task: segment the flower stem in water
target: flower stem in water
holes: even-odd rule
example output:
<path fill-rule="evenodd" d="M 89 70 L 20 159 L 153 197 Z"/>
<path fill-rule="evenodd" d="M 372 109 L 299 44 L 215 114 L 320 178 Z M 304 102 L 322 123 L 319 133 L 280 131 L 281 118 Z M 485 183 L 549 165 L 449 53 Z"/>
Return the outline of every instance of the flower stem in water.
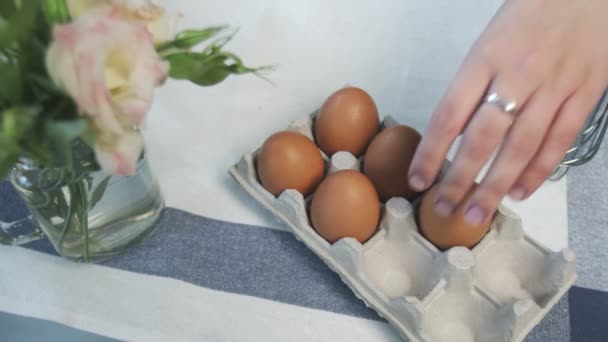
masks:
<path fill-rule="evenodd" d="M 67 235 L 71 227 L 74 216 L 73 214 L 76 204 L 76 199 L 74 185 L 69 185 L 68 188 L 70 195 L 70 205 L 69 203 L 67 214 L 59 240 L 58 246 L 60 255 L 64 255 L 64 242 Z M 64 196 L 62 190 L 56 190 L 61 192 L 60 196 Z"/>
<path fill-rule="evenodd" d="M 80 201 L 80 208 L 79 213 L 80 217 L 80 221 L 82 225 L 83 241 L 83 257 L 85 262 L 89 262 L 89 242 L 88 219 L 88 210 L 87 191 L 86 189 L 87 185 L 85 180 L 80 180 L 77 184 L 78 193 Z"/>

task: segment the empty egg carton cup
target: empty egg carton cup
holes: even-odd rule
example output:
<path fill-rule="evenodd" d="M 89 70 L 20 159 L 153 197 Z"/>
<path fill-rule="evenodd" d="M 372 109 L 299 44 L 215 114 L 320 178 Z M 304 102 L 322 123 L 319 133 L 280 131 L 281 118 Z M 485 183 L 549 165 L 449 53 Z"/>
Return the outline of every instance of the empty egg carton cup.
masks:
<path fill-rule="evenodd" d="M 301 241 L 327 264 L 352 290 L 354 294 L 388 321 L 406 338 L 412 341 L 456 342 L 475 341 L 522 341 L 575 282 L 575 256 L 568 248 L 556 253 L 549 250 L 525 234 L 517 215 L 503 206 L 499 208 L 488 234 L 471 250 L 464 247 L 456 247 L 441 252 L 418 232 L 414 205 L 402 198 L 392 198 L 384 205 L 383 216 L 375 235 L 363 244 L 352 238 L 344 238 L 331 244 L 316 233 L 308 218 L 307 207 L 310 201 L 294 190 L 286 190 L 277 198 L 264 189 L 258 179 L 254 162 L 258 151 L 246 154 L 229 172 L 238 183 L 280 221 L 290 227 L 297 239 Z M 361 161 L 347 152 L 338 152 L 330 159 L 325 155 L 328 173 L 346 169 L 360 170 Z M 314 114 L 295 121 L 289 129 L 299 132 L 314 140 L 312 131 Z M 381 126 L 386 127 L 398 124 L 388 116 Z"/>

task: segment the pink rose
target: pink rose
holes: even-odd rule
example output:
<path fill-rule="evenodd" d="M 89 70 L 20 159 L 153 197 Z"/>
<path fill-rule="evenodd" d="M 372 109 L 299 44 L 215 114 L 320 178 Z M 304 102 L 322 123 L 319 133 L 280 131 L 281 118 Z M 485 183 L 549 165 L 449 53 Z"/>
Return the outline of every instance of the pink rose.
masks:
<path fill-rule="evenodd" d="M 92 9 L 82 14 L 74 22 L 64 25 L 55 26 L 53 32 L 54 39 L 47 53 L 47 68 L 53 80 L 69 94 L 76 102 L 82 115 L 91 118 L 97 131 L 96 150 L 97 158 L 104 171 L 112 174 L 131 175 L 135 173 L 137 160 L 142 150 L 141 136 L 135 129 L 143 124 L 153 101 L 154 89 L 166 79 L 168 70 L 168 63 L 160 59 L 155 49 L 151 34 L 143 24 L 127 20 L 119 7 L 109 6 Z"/>
<path fill-rule="evenodd" d="M 171 39 L 176 27 L 179 15 L 167 11 L 163 8 L 155 4 L 150 0 L 68 0 L 66 1 L 71 17 L 75 18 L 92 9 L 101 6 L 114 5 L 120 8 L 122 13 L 130 20 L 136 21 L 145 25 L 152 34 L 155 44 L 160 44 Z"/>

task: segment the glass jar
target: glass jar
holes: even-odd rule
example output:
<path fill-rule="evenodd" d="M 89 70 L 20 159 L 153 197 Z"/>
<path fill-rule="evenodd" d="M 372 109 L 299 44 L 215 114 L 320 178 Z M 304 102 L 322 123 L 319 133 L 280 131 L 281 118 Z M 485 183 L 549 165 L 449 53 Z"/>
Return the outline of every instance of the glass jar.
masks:
<path fill-rule="evenodd" d="M 21 158 L 12 170 L 9 176 L 10 181 L 25 202 L 31 213 L 27 220 L 32 221 L 38 229 L 29 236 L 10 237 L 8 232 L 12 226 L 22 226 L 22 222 L 16 222 L 11 225 L 5 224 L 0 232 L 0 242 L 7 244 L 18 244 L 30 241 L 42 235 L 46 236 L 60 255 L 75 261 L 92 262 L 109 257 L 122 252 L 147 235 L 155 229 L 163 212 L 164 204 L 157 180 L 152 173 L 144 152 L 138 163 L 136 174 L 132 176 L 112 176 L 101 171 L 96 162 L 94 152 L 90 147 L 81 141 L 74 143 L 72 164 L 45 168 L 27 158 Z"/>

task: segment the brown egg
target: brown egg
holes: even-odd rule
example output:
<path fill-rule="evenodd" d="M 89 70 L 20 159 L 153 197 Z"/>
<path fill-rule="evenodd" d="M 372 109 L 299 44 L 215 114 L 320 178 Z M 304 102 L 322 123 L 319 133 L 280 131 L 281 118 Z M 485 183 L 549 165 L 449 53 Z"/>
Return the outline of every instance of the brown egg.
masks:
<path fill-rule="evenodd" d="M 464 205 L 474 190 L 471 190 L 464 200 L 449 217 L 440 217 L 434 210 L 435 194 L 439 186 L 435 185 L 425 194 L 419 207 L 418 216 L 419 227 L 422 234 L 424 236 L 439 249 L 444 250 L 457 246 L 463 246 L 469 248 L 473 248 L 485 235 L 488 231 L 492 221 L 492 217 L 489 217 L 483 224 L 477 225 L 468 224 L 464 219 Z"/>
<path fill-rule="evenodd" d="M 320 109 L 315 124 L 315 136 L 318 144 L 325 153 L 330 157 L 338 151 L 347 151 L 358 157 L 362 155 L 373 138 L 379 131 L 379 121 L 377 108 L 373 100 L 368 93 L 361 89 L 353 87 L 347 87 L 334 92 L 324 103 Z"/>
<path fill-rule="evenodd" d="M 311 217 L 312 225 L 318 233 L 329 242 L 333 243 L 344 237 L 352 237 L 363 243 L 373 235 L 379 222 L 380 214 L 380 205 L 378 196 L 371 182 L 366 176 L 357 171 L 349 170 L 343 170 L 331 174 L 322 182 L 313 196 L 311 207 Z"/>
<path fill-rule="evenodd" d="M 414 129 L 408 126 L 400 125 L 385 129 L 373 139 L 367 150 L 364 160 L 364 172 L 370 179 L 378 192 L 380 198 L 384 203 L 393 197 L 401 197 L 412 200 L 419 194 L 410 188 L 408 182 L 408 171 L 416 150 L 421 139 L 421 135 Z"/>
<path fill-rule="evenodd" d="M 321 153 L 315 144 L 310 139 L 303 135 L 295 132 L 286 131 L 275 134 L 268 138 L 263 145 L 257 159 L 257 170 L 259 178 L 263 186 L 273 195 L 278 196 L 285 190 L 290 189 L 294 189 L 306 196 L 310 195 L 323 179 L 325 168 L 323 159 Z"/>

